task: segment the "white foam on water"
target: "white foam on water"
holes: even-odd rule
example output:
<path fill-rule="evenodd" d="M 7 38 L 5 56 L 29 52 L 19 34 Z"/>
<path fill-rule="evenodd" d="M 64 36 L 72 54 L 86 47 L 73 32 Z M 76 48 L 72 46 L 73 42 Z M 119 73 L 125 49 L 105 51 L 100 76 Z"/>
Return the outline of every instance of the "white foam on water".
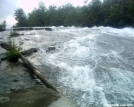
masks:
<path fill-rule="evenodd" d="M 125 57 L 120 54 L 126 50 L 125 44 L 118 47 L 117 46 L 119 45 L 113 46 L 116 44 L 109 44 L 110 40 L 104 41 L 100 38 L 105 32 L 108 36 L 110 32 L 113 36 L 126 37 L 133 37 L 129 35 L 133 35 L 132 28 L 124 29 L 118 29 L 107 27 L 94 27 L 92 28 L 78 29 L 78 31 L 82 33 L 79 34 L 77 31 L 77 28 L 65 29 L 62 31 L 65 33 L 71 32 L 72 34 L 77 35 L 73 39 L 69 41 L 62 44 L 62 48 L 57 52 L 53 53 L 47 53 L 41 47 L 39 53 L 41 62 L 46 65 L 51 66 L 55 66 L 60 68 L 60 72 L 59 77 L 57 77 L 59 82 L 61 83 L 61 88 L 65 89 L 64 90 L 64 94 L 74 100 L 79 106 L 84 107 L 104 107 L 108 104 L 113 103 L 133 103 L 134 99 L 134 74 L 131 67 L 134 66 L 134 64 L 129 64 L 129 59 L 127 58 L 123 58 Z M 98 41 L 105 46 L 109 46 L 109 48 L 101 48 L 100 44 L 96 44 L 98 43 Z M 92 32 L 87 32 L 90 30 Z"/>
<path fill-rule="evenodd" d="M 94 75 L 94 69 L 92 68 L 88 65 L 84 65 L 84 63 L 80 61 L 85 60 L 87 59 L 85 58 L 89 58 L 90 54 L 94 54 L 95 55 L 95 53 L 91 53 L 94 49 L 94 42 L 91 40 L 95 39 L 95 36 L 90 34 L 84 37 L 79 38 L 79 37 L 74 40 L 70 40 L 69 42 L 65 43 L 64 44 L 63 50 L 60 51 L 60 52 L 52 54 L 47 54 L 43 52 L 46 56 L 44 60 L 41 62 L 46 64 L 47 63 L 50 67 L 51 65 L 59 67 L 61 70 L 61 77 L 58 77 L 59 82 L 64 83 L 64 86 L 66 86 L 73 89 L 74 90 L 81 90 L 90 94 L 90 96 L 86 95 L 88 94 L 83 94 L 83 99 L 88 102 L 93 103 L 95 102 L 94 95 L 95 94 L 94 91 L 98 92 L 101 97 L 103 103 L 101 104 L 103 105 L 107 103 L 107 101 L 103 92 L 103 91 L 102 87 L 100 87 L 96 86 L 96 83 Z M 89 42 L 87 46 L 82 45 L 82 43 L 85 41 Z M 72 66 L 70 63 L 69 65 L 68 59 L 70 59 L 71 63 L 75 66 Z M 83 66 L 78 66 L 79 63 L 83 64 L 81 65 Z M 95 57 L 96 56 L 91 56 L 91 57 Z M 86 105 L 87 107 L 87 104 Z"/>
<path fill-rule="evenodd" d="M 65 77 L 60 77 L 59 81 L 62 82 L 64 82 L 64 85 L 69 86 L 71 88 L 78 89 L 78 90 L 80 89 L 84 91 L 87 91 L 92 90 L 95 85 L 95 83 L 94 76 L 92 72 L 94 72 L 87 66 L 81 66 L 83 67 L 78 66 L 74 66 L 73 68 L 69 66 L 68 66 L 65 64 L 62 63 L 57 66 L 60 66 L 62 68 L 67 69 L 65 70 L 69 72 L 65 73 L 65 71 L 60 72 L 63 74 L 61 75 L 69 75 L 67 76 L 64 78 Z M 84 74 L 84 78 L 83 76 Z M 88 80 L 90 81 L 87 81 Z"/>
<path fill-rule="evenodd" d="M 82 107 L 87 107 L 87 105 L 94 103 L 95 103 L 98 96 L 96 96 L 96 93 L 98 93 L 99 97 L 98 99 L 101 99 L 102 105 L 106 105 L 107 103 L 107 99 L 106 101 L 105 95 L 103 91 L 103 88 L 102 87 L 98 87 L 96 84 L 95 78 L 94 75 L 94 70 L 89 67 L 88 65 L 84 66 L 76 66 L 72 67 L 63 62 L 60 62 L 60 63 L 56 65 L 62 69 L 61 72 L 62 77 L 58 77 L 59 82 L 63 83 L 64 85 L 65 86 L 66 86 L 74 90 L 75 91 L 80 90 L 84 92 L 84 94 L 82 96 L 82 100 L 80 102 Z M 66 91 L 64 94 L 66 95 Z M 84 100 L 84 104 L 83 102 Z M 94 98 L 95 97 L 97 98 Z"/>

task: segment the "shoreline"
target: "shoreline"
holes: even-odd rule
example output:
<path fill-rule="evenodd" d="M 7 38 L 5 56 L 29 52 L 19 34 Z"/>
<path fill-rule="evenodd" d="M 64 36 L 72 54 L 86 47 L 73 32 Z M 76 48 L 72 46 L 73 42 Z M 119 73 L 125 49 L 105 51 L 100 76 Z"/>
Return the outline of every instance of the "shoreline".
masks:
<path fill-rule="evenodd" d="M 5 60 L 1 62 L 1 67 L 0 74 L 1 72 L 0 80 L 4 80 L 2 81 L 1 82 L 1 86 L 2 86 L 4 87 L 1 87 L 0 95 L 0 103 L 1 107 L 6 107 L 4 106 L 8 103 L 11 105 L 13 104 L 15 107 L 17 103 L 18 105 L 18 101 L 17 100 L 13 102 L 12 99 L 12 98 L 14 95 L 15 99 L 17 98 L 15 94 L 19 92 L 23 96 L 24 93 L 21 93 L 21 92 L 23 89 L 25 93 L 25 90 L 29 90 L 29 87 L 31 90 L 33 86 L 33 90 L 39 87 L 42 87 L 43 84 L 42 83 L 37 77 L 32 75 L 27 72 L 27 67 L 26 69 L 22 62 L 17 62 L 15 65 L 11 63 L 6 60 Z M 58 106 L 57 107 L 61 107 L 61 104 L 66 102 L 68 105 L 72 105 L 67 107 L 77 107 L 76 105 L 72 103 L 72 102 L 61 95 L 59 96 L 61 97 L 54 101 L 55 102 L 55 101 L 59 102 L 58 105 L 57 104 L 56 102 L 56 104 L 52 104 L 53 105 L 49 107 L 54 107 L 56 105 Z M 46 92 L 44 92 L 44 95 L 49 94 Z M 50 90 L 52 90 L 47 88 L 48 92 Z M 49 100 L 54 99 L 50 97 L 51 98 L 47 100 Z M 24 103 L 25 103 L 25 100 L 21 101 Z M 55 93 L 56 96 L 59 93 Z M 37 97 L 41 98 L 43 97 L 39 96 Z M 43 106 L 43 103 L 42 106 L 43 107 L 46 107 L 45 105 Z M 40 100 L 45 100 L 44 98 Z M 2 102 L 4 100 L 7 102 Z M 13 95 L 13 96 L 12 97 L 9 95 Z M 36 98 L 35 103 L 36 101 L 36 100 L 39 101 Z M 0 52 L 1 53 L 3 53 L 3 51 Z M 52 105 L 50 104 L 48 105 L 47 106 Z M 11 107 L 9 106 L 5 106 L 7 107 Z M 47 103 L 46 101 L 44 104 Z M 36 93 L 36 92 L 37 91 L 33 92 Z M 51 103 L 53 102 L 53 101 L 51 101 Z M 17 38 L 16 36 L 15 39 Z M 30 57 L 33 55 L 29 56 Z M 50 70 L 49 73 L 51 72 Z M 7 95 L 6 97 L 4 96 Z M 32 96 L 34 95 L 29 95 Z M 61 99 L 63 100 L 58 100 Z M 32 36 L 34 36 L 33 34 Z M 27 103 L 26 105 L 28 105 Z M 39 105 L 41 105 L 40 103 Z M 30 107 L 29 105 L 28 107 Z M 33 105 L 32 107 L 34 107 Z M 7 37 L 8 39 L 8 36 Z M 36 61 L 36 58 L 35 59 Z M 45 88 L 44 89 L 45 91 Z"/>

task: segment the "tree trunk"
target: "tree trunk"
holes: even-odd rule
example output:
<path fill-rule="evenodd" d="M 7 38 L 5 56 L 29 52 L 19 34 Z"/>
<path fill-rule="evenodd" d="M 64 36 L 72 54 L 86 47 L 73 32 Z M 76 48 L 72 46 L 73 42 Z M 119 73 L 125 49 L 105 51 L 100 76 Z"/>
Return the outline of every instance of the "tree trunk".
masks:
<path fill-rule="evenodd" d="M 31 63 L 27 60 L 29 59 L 26 59 L 21 53 L 20 58 L 22 61 L 23 61 L 30 71 L 31 71 L 35 74 L 36 74 L 39 79 L 46 85 L 46 87 L 58 92 L 57 90 L 54 86 L 49 83 L 49 81 L 47 81 L 45 77 L 44 78 L 44 74 L 43 76 Z"/>
<path fill-rule="evenodd" d="M 44 76 L 44 75 L 39 72 L 33 65 L 34 64 L 30 63 L 30 61 L 21 54 L 20 54 L 19 58 L 21 59 L 28 68 L 28 69 L 34 73 L 36 76 L 37 74 L 37 76 L 47 88 L 49 88 L 57 92 L 58 92 L 56 88 L 51 84 L 50 84 L 48 80 L 47 82 L 47 80 Z M 7 43 L 3 42 L 1 42 L 0 45 L 1 47 L 7 50 L 9 45 Z"/>

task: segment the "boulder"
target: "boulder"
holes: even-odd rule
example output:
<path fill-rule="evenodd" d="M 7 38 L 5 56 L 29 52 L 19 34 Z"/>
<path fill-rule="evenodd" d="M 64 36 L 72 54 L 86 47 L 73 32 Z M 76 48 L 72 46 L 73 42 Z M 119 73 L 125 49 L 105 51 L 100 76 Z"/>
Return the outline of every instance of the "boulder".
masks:
<path fill-rule="evenodd" d="M 19 41 L 19 45 L 23 45 L 25 43 L 23 41 Z"/>
<path fill-rule="evenodd" d="M 53 31 L 52 30 L 51 28 L 45 28 L 45 30 L 49 31 Z"/>
<path fill-rule="evenodd" d="M 37 27 L 39 28 L 33 28 L 36 30 L 44 30 L 44 28 L 43 28 Z"/>
<path fill-rule="evenodd" d="M 49 46 L 48 49 L 49 51 L 57 49 L 54 47 L 56 46 Z"/>
<path fill-rule="evenodd" d="M 33 53 L 37 52 L 39 50 L 36 48 L 31 48 L 31 49 L 21 52 L 22 55 L 27 56 L 31 55 Z"/>

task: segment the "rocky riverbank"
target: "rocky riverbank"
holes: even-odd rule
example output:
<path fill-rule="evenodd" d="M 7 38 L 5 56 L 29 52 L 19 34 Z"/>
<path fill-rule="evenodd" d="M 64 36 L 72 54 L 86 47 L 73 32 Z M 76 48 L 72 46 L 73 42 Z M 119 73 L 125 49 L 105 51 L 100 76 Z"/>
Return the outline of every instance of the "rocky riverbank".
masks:
<path fill-rule="evenodd" d="M 62 96 L 62 94 L 60 94 L 51 90 L 51 89 L 46 88 L 40 80 L 35 76 L 28 72 L 30 72 L 25 66 L 21 60 L 18 61 L 20 62 L 15 63 L 11 63 L 6 60 L 1 60 L 0 67 L 0 91 L 1 96 L 0 97 L 0 107 L 9 107 L 13 106 L 26 107 L 48 107 L 46 106 L 55 107 L 64 107 L 62 106 L 71 107 L 76 107 L 76 105 L 74 104 L 69 100 Z M 39 45 L 31 43 L 33 41 L 30 41 L 31 39 L 38 40 L 38 36 L 42 35 L 40 34 L 34 33 L 36 31 L 30 31 L 30 33 L 29 32 L 25 32 L 25 34 L 17 37 L 12 38 L 15 42 L 16 44 L 20 45 L 23 49 L 23 51 L 33 48 L 38 48 L 39 46 Z M 45 43 L 46 50 L 47 52 L 57 49 L 53 46 L 52 45 L 53 43 L 49 41 L 47 41 L 53 39 L 47 36 L 43 37 L 43 38 L 48 40 L 42 44 L 38 43 L 41 45 L 44 45 Z M 30 55 L 32 56 L 27 57 L 37 68 L 41 68 L 41 63 L 37 60 L 36 55 L 36 54 Z M 7 42 L 9 38 L 9 31 L 5 31 L 5 32 L 0 33 L 1 41 Z M 0 48 L 0 52 L 1 58 L 6 57 L 2 55 L 4 55 L 6 51 L 4 49 Z M 43 66 L 43 69 L 40 71 L 47 71 L 51 69 L 50 67 L 46 67 L 46 69 L 44 69 L 45 67 Z M 43 33 L 45 31 L 38 31 Z M 59 40 L 54 43 L 61 41 L 60 40 L 60 38 Z M 29 35 L 32 38 L 28 38 Z M 50 74 L 51 71 L 50 70 L 48 74 Z M 33 33 L 31 36 L 31 32 Z M 40 67 L 38 66 L 39 64 L 40 66 Z M 57 103 L 52 103 L 55 102 Z M 27 101 L 26 99 L 27 97 Z"/>
<path fill-rule="evenodd" d="M 76 105 L 72 103 L 69 99 L 66 98 L 62 95 L 61 94 L 54 91 L 45 87 L 46 86 L 36 86 L 31 88 L 20 90 L 18 90 L 11 93 L 6 93 L 2 96 L 0 98 L 0 107 L 77 107 Z"/>

